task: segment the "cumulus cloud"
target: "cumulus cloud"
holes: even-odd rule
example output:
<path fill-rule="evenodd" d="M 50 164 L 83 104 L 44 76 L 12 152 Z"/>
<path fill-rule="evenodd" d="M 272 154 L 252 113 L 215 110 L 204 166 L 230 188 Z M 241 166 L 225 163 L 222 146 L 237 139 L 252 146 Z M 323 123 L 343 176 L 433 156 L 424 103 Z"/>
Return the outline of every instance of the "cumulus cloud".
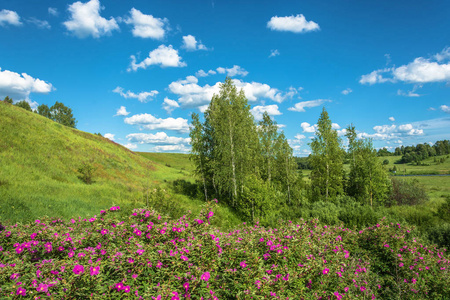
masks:
<path fill-rule="evenodd" d="M 58 16 L 59 14 L 58 10 L 57 8 L 49 7 L 48 9 L 48 13 L 53 16 Z"/>
<path fill-rule="evenodd" d="M 257 106 L 253 107 L 250 111 L 253 115 L 256 121 L 257 120 L 262 120 L 264 111 L 265 112 L 267 112 L 269 116 L 281 115 L 282 114 L 279 110 L 278 105 L 269 105 L 265 106 Z"/>
<path fill-rule="evenodd" d="M 129 134 L 125 137 L 132 143 L 145 144 L 155 144 L 167 145 L 190 144 L 190 138 L 186 138 L 169 136 L 164 132 L 157 132 L 156 134 L 136 133 Z"/>
<path fill-rule="evenodd" d="M 429 58 L 418 57 L 408 64 L 398 67 L 376 70 L 367 75 L 363 75 L 360 80 L 360 84 L 370 84 L 381 83 L 389 81 L 394 82 L 400 81 L 410 83 L 421 84 L 433 82 L 449 82 L 450 80 L 450 61 L 450 52 L 449 48 L 445 48 L 442 52 L 435 55 Z M 387 78 L 382 76 L 383 73 L 388 73 L 386 74 L 391 77 Z"/>
<path fill-rule="evenodd" d="M 243 68 L 237 65 L 235 65 L 231 68 L 227 68 L 219 67 L 215 70 L 220 74 L 227 74 L 227 76 L 232 77 L 237 76 L 235 75 L 240 75 L 244 77 L 247 75 L 248 75 L 248 71 L 247 71 Z"/>
<path fill-rule="evenodd" d="M 346 89 L 341 92 L 343 95 L 347 95 L 351 93 L 352 91 L 352 89 L 348 88 Z"/>
<path fill-rule="evenodd" d="M 165 111 L 169 114 L 171 114 L 171 112 L 177 108 L 181 107 L 180 106 L 175 100 L 172 100 L 166 97 L 165 96 L 164 102 L 162 106 Z"/>
<path fill-rule="evenodd" d="M 186 80 L 180 80 L 173 82 L 169 85 L 169 90 L 173 93 L 179 96 L 178 101 L 182 107 L 203 107 L 209 104 L 214 94 L 219 94 L 220 90 L 221 82 L 218 82 L 212 86 L 207 84 L 203 86 L 198 85 L 198 81 L 196 77 L 192 76 L 188 76 Z M 254 102 L 260 99 L 268 99 L 280 103 L 289 98 L 292 98 L 298 91 L 296 88 L 291 88 L 286 92 L 282 92 L 275 88 L 270 87 L 269 85 L 256 82 L 246 82 L 236 79 L 232 79 L 233 83 L 239 91 L 241 88 L 249 102 Z"/>
<path fill-rule="evenodd" d="M 100 4 L 99 0 L 90 0 L 89 2 L 83 3 L 78 1 L 70 5 L 68 9 L 71 15 L 68 21 L 63 23 L 67 30 L 80 38 L 91 36 L 98 39 L 100 36 L 109 35 L 115 30 L 120 30 L 115 18 L 112 17 L 108 20 L 100 16 L 100 12 L 103 8 Z"/>
<path fill-rule="evenodd" d="M 204 50 L 208 50 L 206 46 L 201 43 L 201 41 L 197 41 L 195 37 L 196 36 L 188 35 L 187 36 L 183 36 L 183 42 L 182 47 L 189 51 Z"/>
<path fill-rule="evenodd" d="M 370 138 L 374 140 L 397 140 L 401 138 L 424 135 L 424 130 L 419 128 L 417 125 L 411 124 L 403 124 L 398 126 L 393 124 L 391 125 L 379 125 L 372 127 L 375 133 L 371 134 L 363 132 L 358 133 L 358 137 L 363 138 Z"/>
<path fill-rule="evenodd" d="M 114 93 L 118 93 L 118 94 L 126 99 L 130 98 L 134 98 L 139 100 L 140 102 L 145 103 L 151 100 L 153 100 L 152 98 L 158 94 L 159 94 L 159 92 L 155 90 L 153 90 L 149 92 L 141 92 L 137 94 L 131 91 L 123 92 L 124 90 L 123 88 L 118 86 L 113 91 Z"/>
<path fill-rule="evenodd" d="M 32 17 L 26 20 L 29 23 L 33 24 L 39 28 L 44 29 L 50 29 L 51 27 L 48 21 L 44 20 L 40 20 L 36 18 Z"/>
<path fill-rule="evenodd" d="M 112 141 L 114 141 L 114 138 L 115 134 L 107 133 L 103 135 L 105 136 L 104 137 Z"/>
<path fill-rule="evenodd" d="M 399 89 L 397 92 L 397 95 L 409 97 L 419 97 L 422 96 L 415 92 L 422 87 L 422 85 L 416 84 L 411 91 L 405 92 Z"/>
<path fill-rule="evenodd" d="M 121 106 L 117 111 L 115 116 L 126 116 L 131 112 L 127 112 L 126 109 L 126 107 L 125 106 Z"/>
<path fill-rule="evenodd" d="M 136 9 L 132 8 L 130 11 L 130 16 L 124 20 L 125 23 L 133 26 L 132 32 L 133 36 L 143 38 L 150 38 L 160 40 L 164 38 L 166 31 L 167 26 L 168 28 L 169 23 L 168 19 L 164 18 L 165 19 L 156 18 L 151 15 L 147 15 Z"/>
<path fill-rule="evenodd" d="M 301 125 L 300 125 L 303 130 L 303 132 L 312 133 L 314 133 L 317 129 L 317 124 L 312 125 L 306 122 L 302 122 Z"/>
<path fill-rule="evenodd" d="M 17 101 L 22 100 L 28 100 L 31 93 L 37 93 L 46 94 L 54 90 L 52 84 L 31 76 L 25 73 L 20 74 L 6 70 L 2 71 L 0 67 L 0 97 L 10 96 L 13 99 Z"/>
<path fill-rule="evenodd" d="M 306 136 L 301 134 L 296 134 L 294 138 L 298 140 L 301 140 L 306 138 Z"/>
<path fill-rule="evenodd" d="M 293 107 L 288 108 L 289 111 L 304 112 L 305 112 L 305 108 L 310 108 L 319 106 L 326 102 L 331 102 L 331 100 L 325 99 L 318 99 L 316 100 L 304 101 L 296 103 Z"/>
<path fill-rule="evenodd" d="M 213 70 L 208 70 L 210 71 L 206 72 L 205 71 L 201 69 L 202 70 L 197 71 L 196 74 L 197 77 L 206 77 L 210 75 L 215 75 L 217 72 Z"/>
<path fill-rule="evenodd" d="M 267 23 L 267 27 L 271 29 L 277 31 L 287 31 L 295 33 L 304 33 L 310 31 L 315 31 L 320 29 L 319 25 L 313 21 L 307 21 L 303 14 L 299 14 L 301 15 L 281 17 L 276 16 L 271 18 L 269 22 Z"/>
<path fill-rule="evenodd" d="M 271 50 L 271 52 L 269 56 L 270 57 L 268 58 L 273 57 L 280 55 L 280 53 L 276 48 L 275 50 Z"/>
<path fill-rule="evenodd" d="M 4 26 L 8 25 L 19 26 L 23 24 L 20 20 L 20 18 L 17 12 L 9 10 L 4 9 L 0 11 L 0 26 Z"/>
<path fill-rule="evenodd" d="M 190 151 L 190 147 L 188 147 L 184 145 L 159 145 L 161 146 L 156 146 L 151 149 L 155 152 L 176 152 L 187 153 Z"/>
<path fill-rule="evenodd" d="M 124 123 L 132 125 L 137 125 L 144 129 L 151 130 L 170 130 L 182 133 L 186 133 L 189 132 L 189 127 L 187 119 L 179 118 L 173 119 L 175 118 L 168 118 L 164 119 L 160 118 L 157 118 L 150 114 L 145 113 L 143 114 L 134 115 L 124 119 Z"/>
<path fill-rule="evenodd" d="M 134 144 L 130 143 L 128 143 L 124 145 L 123 146 L 131 150 L 136 149 L 137 149 L 138 146 Z"/>
<path fill-rule="evenodd" d="M 133 54 L 131 57 L 131 64 L 127 71 L 135 71 L 141 68 L 145 69 L 151 65 L 160 65 L 162 68 L 167 67 L 183 67 L 187 66 L 187 65 L 178 54 L 178 50 L 173 49 L 172 45 L 166 46 L 161 44 L 158 48 L 150 52 L 148 57 L 141 62 L 136 64 L 136 58 Z"/>
<path fill-rule="evenodd" d="M 395 122 L 395 118 L 393 117 L 389 117 L 389 120 L 393 122 L 394 120 Z"/>
<path fill-rule="evenodd" d="M 450 107 L 446 105 L 441 105 L 440 108 L 443 112 L 448 113 L 450 113 Z"/>

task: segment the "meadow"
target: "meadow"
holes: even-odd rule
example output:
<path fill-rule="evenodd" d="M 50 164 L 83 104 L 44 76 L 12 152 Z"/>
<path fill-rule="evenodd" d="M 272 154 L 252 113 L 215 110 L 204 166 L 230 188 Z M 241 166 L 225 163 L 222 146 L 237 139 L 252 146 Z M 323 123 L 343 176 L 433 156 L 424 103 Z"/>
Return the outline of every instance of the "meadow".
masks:
<path fill-rule="evenodd" d="M 62 126 L 38 115 L 0 102 L 0 256 L 0 299 L 266 299 L 446 299 L 450 298 L 449 280 L 448 233 L 448 215 L 444 210 L 450 208 L 450 177 L 427 176 L 395 177 L 410 181 L 418 178 L 430 199 L 413 206 L 372 207 L 358 203 L 350 197 L 343 197 L 337 202 L 300 203 L 298 207 L 285 206 L 274 210 L 271 224 L 249 223 L 221 200 L 205 202 L 200 187 L 193 176 L 193 165 L 186 154 L 133 152 L 103 137 Z M 396 165 L 408 172 L 448 172 L 450 160 L 438 165 L 431 161 L 422 166 Z M 87 184 L 81 178 L 80 167 L 87 165 L 93 167 L 92 184 Z M 389 157 L 387 168 L 392 168 L 397 157 Z M 302 170 L 307 185 L 308 171 Z"/>

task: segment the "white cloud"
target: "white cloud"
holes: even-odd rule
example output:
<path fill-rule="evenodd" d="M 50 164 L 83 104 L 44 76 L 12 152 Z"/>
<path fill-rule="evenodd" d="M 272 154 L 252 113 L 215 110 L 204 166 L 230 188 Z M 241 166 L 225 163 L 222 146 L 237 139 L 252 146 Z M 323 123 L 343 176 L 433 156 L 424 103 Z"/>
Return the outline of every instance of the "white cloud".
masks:
<path fill-rule="evenodd" d="M 331 100 L 325 99 L 318 99 L 316 100 L 304 101 L 296 103 L 293 107 L 288 108 L 289 111 L 304 112 L 305 112 L 305 108 L 310 108 L 319 106 L 326 102 L 331 102 Z"/>
<path fill-rule="evenodd" d="M 38 27 L 42 29 L 50 29 L 51 27 L 48 21 L 44 20 L 40 20 L 36 18 L 32 17 L 26 20 L 26 21 L 37 26 Z"/>
<path fill-rule="evenodd" d="M 434 111 L 437 109 L 433 107 L 429 107 L 428 110 L 430 111 Z"/>
<path fill-rule="evenodd" d="M 169 85 L 169 90 L 173 93 L 179 96 L 178 101 L 181 107 L 203 107 L 209 104 L 214 94 L 219 94 L 220 91 L 221 81 L 211 86 L 207 84 L 203 86 L 198 85 L 198 81 L 196 77 L 192 76 L 188 76 L 186 80 L 180 80 L 173 82 Z M 243 89 L 245 95 L 249 102 L 254 102 L 260 99 L 269 99 L 279 103 L 289 98 L 292 98 L 301 89 L 290 88 L 288 92 L 282 92 L 275 88 L 271 88 L 269 85 L 256 82 L 249 83 L 236 79 L 232 79 L 233 83 L 238 90 Z"/>
<path fill-rule="evenodd" d="M 129 134 L 125 137 L 132 143 L 147 144 L 151 144 L 172 145 L 185 144 L 189 144 L 191 139 L 187 138 L 169 136 L 164 132 L 157 132 L 156 134 L 136 133 Z"/>
<path fill-rule="evenodd" d="M 351 93 L 352 93 L 352 89 L 348 88 L 346 89 L 341 92 L 343 95 L 347 95 Z"/>
<path fill-rule="evenodd" d="M 272 30 L 281 31 L 288 31 L 296 33 L 303 33 L 305 32 L 319 30 L 320 28 L 318 24 L 312 21 L 307 21 L 303 15 L 304 14 L 302 14 L 295 16 L 280 17 L 276 16 L 271 18 L 271 20 L 267 23 L 267 27 Z"/>
<path fill-rule="evenodd" d="M 440 108 L 443 112 L 448 113 L 450 113 L 450 107 L 446 105 L 441 105 Z"/>
<path fill-rule="evenodd" d="M 54 90 L 52 84 L 36 78 L 34 78 L 29 75 L 25 73 L 20 74 L 6 70 L 2 71 L 0 67 L 0 97 L 10 96 L 13 99 L 17 101 L 20 100 L 28 100 L 30 93 L 39 93 L 46 94 Z"/>
<path fill-rule="evenodd" d="M 130 143 L 123 145 L 125 147 L 131 150 L 133 149 L 137 149 L 138 146 L 134 144 Z"/>
<path fill-rule="evenodd" d="M 17 12 L 4 9 L 0 11 L 0 26 L 11 25 L 18 26 L 22 25 L 22 23 L 18 14 L 17 13 Z"/>
<path fill-rule="evenodd" d="M 395 122 L 395 118 L 393 117 L 389 117 L 389 120 L 393 122 L 394 120 Z"/>
<path fill-rule="evenodd" d="M 147 15 L 136 9 L 132 8 L 130 11 L 130 16 L 123 21 L 126 23 L 134 26 L 132 32 L 133 36 L 137 37 L 146 38 L 150 38 L 160 40 L 164 38 L 166 32 L 166 28 L 169 23 L 168 19 L 164 18 L 165 19 L 156 18 L 151 15 Z"/>
<path fill-rule="evenodd" d="M 422 96 L 415 92 L 419 89 L 422 88 L 422 85 L 417 84 L 416 83 L 411 91 L 405 92 L 399 89 L 397 92 L 397 95 L 409 97 L 419 97 Z"/>
<path fill-rule="evenodd" d="M 196 36 L 188 35 L 187 36 L 183 36 L 183 43 L 182 47 L 189 51 L 204 50 L 208 50 L 206 46 L 201 43 L 201 41 L 197 41 L 195 37 Z"/>
<path fill-rule="evenodd" d="M 332 123 L 332 128 L 333 130 L 337 130 L 341 128 L 339 124 L 335 123 Z"/>
<path fill-rule="evenodd" d="M 444 63 L 443 62 L 450 59 L 450 52 L 449 48 L 445 48 L 442 52 L 435 55 L 429 58 L 418 57 L 408 64 L 395 68 L 396 67 L 374 71 L 361 77 L 360 82 L 362 84 L 368 83 L 369 84 L 380 83 L 388 81 L 394 82 L 399 81 L 410 83 L 422 84 L 424 83 L 450 81 L 450 62 Z M 383 78 L 382 73 L 388 73 L 392 78 Z M 412 91 L 410 95 L 414 96 L 414 91 Z M 410 93 L 405 94 L 409 95 Z"/>
<path fill-rule="evenodd" d="M 115 134 L 107 133 L 103 135 L 105 136 L 104 137 L 112 141 L 114 141 L 114 138 Z"/>
<path fill-rule="evenodd" d="M 247 71 L 243 68 L 237 65 L 235 65 L 231 68 L 227 68 L 219 67 L 215 70 L 220 74 L 227 74 L 227 76 L 232 77 L 239 75 L 245 77 L 247 74 L 248 76 L 248 71 Z"/>
<path fill-rule="evenodd" d="M 196 74 L 197 77 L 206 77 L 210 75 L 215 75 L 217 72 L 213 70 L 208 70 L 210 71 L 206 72 L 205 71 L 201 69 L 202 70 L 197 71 Z"/>
<path fill-rule="evenodd" d="M 294 138 L 298 140 L 304 139 L 307 137 L 304 135 L 300 134 L 296 134 Z"/>
<path fill-rule="evenodd" d="M 302 122 L 301 125 L 300 125 L 303 130 L 304 131 L 302 132 L 313 133 L 317 130 L 317 124 L 311 125 L 310 124 L 306 122 Z"/>
<path fill-rule="evenodd" d="M 189 127 L 187 119 L 179 118 L 176 119 L 172 118 L 163 119 L 161 118 L 157 118 L 150 114 L 145 113 L 143 114 L 134 115 L 131 117 L 125 118 L 124 121 L 127 124 L 134 125 L 138 125 L 143 128 L 149 130 L 171 130 L 176 131 L 181 133 L 185 133 L 189 132 Z"/>
<path fill-rule="evenodd" d="M 48 13 L 53 16 L 58 16 L 59 14 L 58 10 L 57 8 L 49 7 L 48 9 Z"/>
<path fill-rule="evenodd" d="M 281 115 L 282 114 L 279 110 L 278 105 L 269 105 L 265 106 L 257 106 L 253 107 L 250 111 L 253 115 L 256 121 L 257 120 L 262 120 L 264 111 L 265 112 L 267 112 L 269 116 Z"/>
<path fill-rule="evenodd" d="M 275 50 L 271 50 L 271 55 L 270 53 L 269 58 L 272 57 L 274 57 L 280 55 L 280 53 L 276 48 Z"/>
<path fill-rule="evenodd" d="M 162 106 L 165 111 L 169 114 L 171 114 L 171 112 L 177 108 L 181 107 L 180 106 L 175 100 L 172 100 L 166 97 L 165 96 L 164 102 Z"/>
<path fill-rule="evenodd" d="M 393 125 L 378 125 L 373 127 L 374 132 L 376 133 L 370 134 L 364 132 L 358 133 L 358 137 L 363 138 L 371 138 L 374 140 L 397 140 L 400 138 L 407 138 L 407 137 L 424 135 L 424 130 L 419 128 L 416 124 L 404 124 L 399 126 Z"/>
<path fill-rule="evenodd" d="M 387 68 L 389 69 L 384 69 L 376 70 L 368 74 L 364 75 L 362 75 L 360 80 L 359 81 L 360 84 L 367 84 L 372 85 L 376 83 L 382 83 L 390 81 L 390 82 L 394 81 L 392 79 L 384 78 L 381 74 L 381 73 L 385 73 L 390 71 L 391 69 Z"/>
<path fill-rule="evenodd" d="M 126 109 L 126 107 L 125 106 L 121 106 L 117 111 L 116 115 L 114 116 L 126 116 L 131 112 L 127 112 Z"/>
<path fill-rule="evenodd" d="M 129 91 L 128 91 L 125 93 L 123 92 L 123 88 L 118 86 L 112 91 L 115 93 L 121 94 L 119 95 L 125 98 L 125 99 L 132 98 L 138 99 L 140 102 L 145 103 L 154 99 L 151 99 L 158 94 L 159 94 L 159 92 L 155 90 L 153 90 L 149 92 L 141 92 L 137 94 L 133 92 Z"/>
<path fill-rule="evenodd" d="M 159 146 L 155 146 L 152 150 L 156 152 L 176 152 L 187 153 L 190 151 L 190 147 L 188 147 L 184 145 L 163 145 Z"/>
<path fill-rule="evenodd" d="M 132 61 L 127 71 L 135 71 L 141 68 L 145 69 L 151 65 L 159 65 L 164 68 L 165 67 L 184 67 L 188 65 L 185 62 L 181 61 L 182 59 L 178 54 L 178 50 L 173 49 L 172 45 L 166 46 L 161 44 L 158 48 L 150 52 L 148 57 L 141 62 L 136 64 L 136 58 L 133 54 L 131 57 Z"/>
<path fill-rule="evenodd" d="M 78 1 L 70 5 L 68 9 L 71 15 L 69 20 L 63 23 L 67 30 L 71 32 L 76 36 L 80 38 L 84 38 L 90 36 L 97 38 L 104 35 L 110 35 L 115 30 L 119 30 L 119 27 L 115 19 L 112 17 L 108 20 L 100 16 L 100 12 L 103 8 L 100 4 L 99 0 L 91 0 L 90 2 L 84 3 Z"/>

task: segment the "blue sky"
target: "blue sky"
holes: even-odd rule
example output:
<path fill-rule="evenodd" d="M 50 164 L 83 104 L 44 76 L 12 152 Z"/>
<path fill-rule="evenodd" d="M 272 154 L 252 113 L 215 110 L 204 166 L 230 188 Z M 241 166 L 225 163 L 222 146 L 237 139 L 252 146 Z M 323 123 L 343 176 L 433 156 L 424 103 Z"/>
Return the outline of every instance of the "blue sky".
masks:
<path fill-rule="evenodd" d="M 450 1 L 221 1 L 217 0 L 141 1 L 84 0 L 80 2 L 66 1 L 0 0 L 0 99 L 8 95 L 16 101 L 27 100 L 35 107 L 40 104 L 53 105 L 56 100 L 72 108 L 80 130 L 103 135 L 136 151 L 161 152 L 188 152 L 190 113 L 203 111 L 228 74 L 239 88 L 243 88 L 257 120 L 265 110 L 272 115 L 289 140 L 296 156 L 309 155 L 309 143 L 322 107 L 326 107 L 335 128 L 342 136 L 349 124 L 353 123 L 361 137 L 372 138 L 376 147 L 387 147 L 392 150 L 398 146 L 450 139 Z"/>

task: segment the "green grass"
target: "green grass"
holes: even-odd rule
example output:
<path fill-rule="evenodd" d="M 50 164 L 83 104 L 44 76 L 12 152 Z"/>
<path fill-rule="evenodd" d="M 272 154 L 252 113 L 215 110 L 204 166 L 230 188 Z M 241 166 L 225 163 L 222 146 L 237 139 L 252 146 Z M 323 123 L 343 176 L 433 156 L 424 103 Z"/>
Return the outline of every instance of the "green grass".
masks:
<path fill-rule="evenodd" d="M 70 218 L 79 216 L 90 217 L 96 214 L 101 210 L 116 205 L 127 207 L 144 207 L 146 199 L 147 190 L 152 190 L 156 187 L 167 189 L 174 206 L 184 210 L 199 211 L 202 201 L 192 199 L 184 195 L 174 195 L 170 190 L 171 182 L 177 180 L 194 181 L 190 173 L 193 167 L 186 154 L 151 153 L 136 153 L 103 137 L 63 126 L 39 115 L 0 101 L 0 221 L 5 222 L 27 222 L 44 216 Z M 96 167 L 93 184 L 87 185 L 78 178 L 80 174 L 78 170 L 84 162 Z M 225 223 L 236 224 L 241 221 L 227 208 L 221 207 L 218 213 L 222 215 Z"/>
<path fill-rule="evenodd" d="M 440 163 L 434 162 L 434 157 L 428 158 L 420 162 L 426 164 L 425 166 L 418 166 L 411 163 L 405 164 L 394 164 L 401 159 L 401 156 L 378 157 L 382 161 L 389 160 L 389 164 L 386 166 L 388 169 L 396 166 L 397 170 L 397 175 L 402 175 L 407 174 L 405 175 L 424 174 L 450 174 L 450 158 L 447 158 L 447 155 L 442 156 L 436 156 L 436 159 L 446 158 L 446 161 L 444 163 Z"/>

